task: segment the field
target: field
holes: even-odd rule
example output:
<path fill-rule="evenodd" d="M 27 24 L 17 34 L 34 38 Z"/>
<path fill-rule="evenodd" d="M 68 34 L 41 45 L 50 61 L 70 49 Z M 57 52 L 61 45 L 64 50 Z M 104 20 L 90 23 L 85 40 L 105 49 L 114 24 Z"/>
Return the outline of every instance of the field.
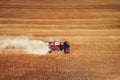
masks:
<path fill-rule="evenodd" d="M 120 23 L 120 1 L 118 0 L 61 0 L 7 0 L 0 0 L 0 37 L 19 37 L 23 36 L 28 37 L 33 40 L 51 41 L 59 38 L 62 42 L 66 40 L 70 42 L 70 54 L 66 54 L 66 55 L 61 52 L 54 52 L 51 54 L 45 55 L 25 54 L 21 54 L 21 52 L 16 52 L 20 54 L 15 54 L 13 49 L 13 51 L 8 50 L 4 51 L 4 54 L 0 54 L 0 80 L 120 80 Z M 2 44 L 0 41 L 0 45 Z"/>

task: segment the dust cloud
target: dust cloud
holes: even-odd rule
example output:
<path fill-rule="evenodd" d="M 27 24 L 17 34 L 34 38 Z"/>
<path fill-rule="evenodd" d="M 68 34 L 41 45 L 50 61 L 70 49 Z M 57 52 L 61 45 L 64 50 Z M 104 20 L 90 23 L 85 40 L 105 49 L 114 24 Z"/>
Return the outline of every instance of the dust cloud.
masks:
<path fill-rule="evenodd" d="M 27 37 L 0 37 L 0 52 L 1 54 L 7 52 L 9 53 L 11 51 L 17 53 L 21 52 L 25 53 L 34 54 L 44 55 L 48 53 L 49 49 L 48 44 L 40 40 L 34 40 Z"/>

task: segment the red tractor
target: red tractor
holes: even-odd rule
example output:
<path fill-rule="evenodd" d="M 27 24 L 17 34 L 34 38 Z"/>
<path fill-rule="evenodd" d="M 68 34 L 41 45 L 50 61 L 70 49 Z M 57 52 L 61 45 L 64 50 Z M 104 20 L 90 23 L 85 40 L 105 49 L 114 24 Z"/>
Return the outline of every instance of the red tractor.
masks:
<path fill-rule="evenodd" d="M 58 50 L 56 51 L 60 51 L 64 50 L 64 53 L 69 53 L 69 47 L 70 47 L 67 41 L 63 42 L 57 41 L 52 41 L 54 42 L 49 42 L 49 44 L 50 52 L 54 51 Z"/>

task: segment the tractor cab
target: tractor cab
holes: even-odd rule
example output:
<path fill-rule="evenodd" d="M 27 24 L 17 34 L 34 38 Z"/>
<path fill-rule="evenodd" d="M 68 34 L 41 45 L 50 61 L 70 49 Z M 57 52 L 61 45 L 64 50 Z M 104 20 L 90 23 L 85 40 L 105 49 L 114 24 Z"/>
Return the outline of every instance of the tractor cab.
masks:
<path fill-rule="evenodd" d="M 60 41 L 52 41 L 54 42 L 49 42 L 49 48 L 52 50 L 59 50 L 60 46 Z"/>

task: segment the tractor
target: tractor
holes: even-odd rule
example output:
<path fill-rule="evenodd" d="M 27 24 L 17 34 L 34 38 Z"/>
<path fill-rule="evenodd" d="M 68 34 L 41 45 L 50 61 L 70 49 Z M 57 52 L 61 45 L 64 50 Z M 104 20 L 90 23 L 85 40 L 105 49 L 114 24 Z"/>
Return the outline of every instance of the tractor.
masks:
<path fill-rule="evenodd" d="M 70 47 L 67 41 L 63 42 L 61 42 L 57 40 L 56 41 L 50 42 L 48 42 L 50 51 L 50 53 L 53 51 L 63 51 L 64 49 L 64 53 L 69 53 L 69 47 Z"/>

